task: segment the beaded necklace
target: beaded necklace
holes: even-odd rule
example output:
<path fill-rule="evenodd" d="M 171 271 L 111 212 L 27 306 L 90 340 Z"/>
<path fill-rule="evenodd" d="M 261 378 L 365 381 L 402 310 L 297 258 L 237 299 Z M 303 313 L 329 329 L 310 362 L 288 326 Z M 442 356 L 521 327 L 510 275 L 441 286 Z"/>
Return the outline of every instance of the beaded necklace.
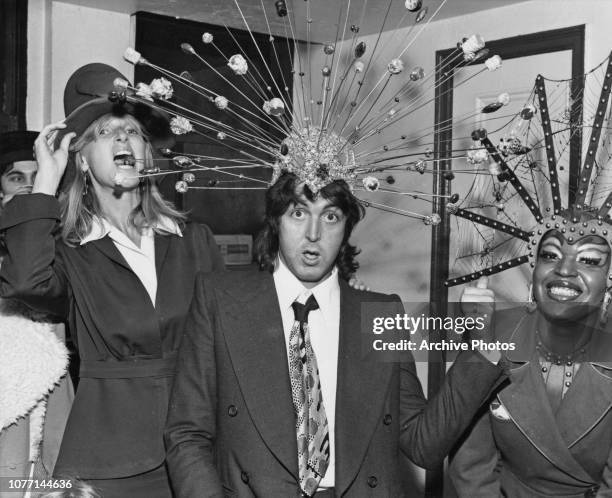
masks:
<path fill-rule="evenodd" d="M 561 394 L 562 398 L 566 393 L 573 381 L 582 361 L 584 361 L 584 357 L 586 350 L 584 346 L 578 348 L 568 354 L 562 355 L 555 353 L 547 348 L 541 340 L 539 331 L 536 331 L 537 342 L 536 346 L 540 359 L 541 370 L 544 378 L 544 381 L 548 391 L 549 387 L 553 389 L 560 386 L 549 386 L 550 379 L 562 379 L 563 384 Z M 554 371 L 562 369 L 562 373 Z"/>

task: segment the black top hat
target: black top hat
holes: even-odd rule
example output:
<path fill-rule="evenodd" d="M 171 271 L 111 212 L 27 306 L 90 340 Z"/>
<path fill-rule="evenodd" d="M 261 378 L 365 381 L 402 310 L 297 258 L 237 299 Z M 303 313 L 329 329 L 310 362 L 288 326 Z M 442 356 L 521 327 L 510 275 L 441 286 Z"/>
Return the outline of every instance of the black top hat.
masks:
<path fill-rule="evenodd" d="M 4 172 L 9 164 L 19 161 L 34 161 L 33 147 L 34 142 L 38 135 L 38 132 L 30 131 L 12 131 L 0 134 L 0 175 L 4 174 Z"/>
<path fill-rule="evenodd" d="M 112 113 L 118 115 L 131 114 L 142 124 L 149 134 L 154 147 L 169 147 L 173 145 L 174 141 L 166 114 L 143 103 L 127 101 L 126 97 L 135 94 L 133 90 L 116 86 L 116 79 L 125 80 L 131 88 L 132 84 L 116 69 L 106 64 L 100 63 L 92 63 L 81 67 L 74 72 L 67 82 L 64 94 L 64 104 L 66 128 L 60 131 L 57 138 L 58 142 L 67 132 L 76 132 L 79 137 L 93 121 L 106 114 Z"/>

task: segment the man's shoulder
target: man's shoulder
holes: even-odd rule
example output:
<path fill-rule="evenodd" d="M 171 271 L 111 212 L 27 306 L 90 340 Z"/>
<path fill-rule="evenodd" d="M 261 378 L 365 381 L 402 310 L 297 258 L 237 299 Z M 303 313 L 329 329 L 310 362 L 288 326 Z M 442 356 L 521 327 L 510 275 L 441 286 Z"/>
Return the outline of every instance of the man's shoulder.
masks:
<path fill-rule="evenodd" d="M 379 302 L 383 303 L 394 302 L 401 302 L 400 297 L 396 294 L 389 294 L 378 292 L 372 291 L 358 290 L 351 287 L 345 281 L 341 281 L 341 291 L 346 292 L 358 300 L 362 302 Z"/>
<path fill-rule="evenodd" d="M 253 268 L 244 270 L 232 270 L 208 272 L 202 272 L 198 274 L 197 278 L 200 283 L 206 287 L 218 290 L 231 291 L 245 291 L 261 285 L 268 279 L 272 278 L 270 273 Z"/>

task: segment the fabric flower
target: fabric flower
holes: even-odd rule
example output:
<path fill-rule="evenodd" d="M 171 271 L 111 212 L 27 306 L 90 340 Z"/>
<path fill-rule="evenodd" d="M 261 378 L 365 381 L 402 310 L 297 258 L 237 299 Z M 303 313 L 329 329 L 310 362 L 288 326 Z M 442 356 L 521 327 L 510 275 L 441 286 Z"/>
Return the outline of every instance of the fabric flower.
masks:
<path fill-rule="evenodd" d="M 402 60 L 398 58 L 392 60 L 391 61 L 388 65 L 387 68 L 390 74 L 399 74 L 404 69 L 404 65 Z"/>
<path fill-rule="evenodd" d="M 190 167 L 193 163 L 193 161 L 189 158 L 185 156 L 177 156 L 173 158 L 173 160 L 174 164 L 178 167 L 184 169 Z"/>
<path fill-rule="evenodd" d="M 222 132 L 218 132 L 217 134 L 217 138 L 220 140 L 224 140 L 227 136 L 226 133 Z"/>
<path fill-rule="evenodd" d="M 188 43 L 181 43 L 180 47 L 183 52 L 189 55 L 195 55 L 196 53 L 192 45 Z"/>
<path fill-rule="evenodd" d="M 128 81 L 122 78 L 115 78 L 113 82 L 113 86 L 120 91 L 126 91 L 129 85 Z"/>
<path fill-rule="evenodd" d="M 484 38 L 480 35 L 474 34 L 462 42 L 461 48 L 465 54 L 474 54 L 481 49 L 484 48 L 485 44 Z"/>
<path fill-rule="evenodd" d="M 493 175 L 498 175 L 502 173 L 501 167 L 500 164 L 495 161 L 496 160 L 491 159 L 488 166 L 489 173 Z"/>
<path fill-rule="evenodd" d="M 354 65 L 354 68 L 357 73 L 363 72 L 364 68 L 364 63 L 360 61 L 356 61 Z"/>
<path fill-rule="evenodd" d="M 422 0 L 405 0 L 405 7 L 408 11 L 413 12 L 415 12 L 421 8 L 422 4 Z"/>
<path fill-rule="evenodd" d="M 175 183 L 175 190 L 179 193 L 183 194 L 187 192 L 189 187 L 186 181 L 180 180 Z"/>
<path fill-rule="evenodd" d="M 244 58 L 240 53 L 235 55 L 231 56 L 229 60 L 227 65 L 233 70 L 235 74 L 240 75 L 244 75 L 248 70 L 248 64 Z"/>
<path fill-rule="evenodd" d="M 139 52 L 130 47 L 128 47 L 125 51 L 123 57 L 124 55 L 124 59 L 131 63 L 135 65 L 140 63 L 144 63 L 145 59 L 143 58 Z"/>
<path fill-rule="evenodd" d="M 478 165 L 483 163 L 487 160 L 489 156 L 487 150 L 482 147 L 471 147 L 467 154 L 467 159 L 468 163 L 474 165 Z"/>
<path fill-rule="evenodd" d="M 215 97 L 214 101 L 215 105 L 218 109 L 223 110 L 227 108 L 228 106 L 228 99 L 225 97 L 220 95 L 216 97 Z"/>
<path fill-rule="evenodd" d="M 151 91 L 154 97 L 160 98 L 166 100 L 170 99 L 173 94 L 173 90 L 172 85 L 170 81 L 162 77 L 152 80 L 150 85 Z"/>
<path fill-rule="evenodd" d="M 489 58 L 485 61 L 486 68 L 490 71 L 494 71 L 500 68 L 502 64 L 502 60 L 500 56 L 496 55 Z"/>
<path fill-rule="evenodd" d="M 189 120 L 181 116 L 174 116 L 170 121 L 170 127 L 173 134 L 177 135 L 181 135 L 189 133 L 193 131 L 193 126 Z"/>
<path fill-rule="evenodd" d="M 434 226 L 438 225 L 441 221 L 441 217 L 436 213 L 432 214 L 432 215 L 425 217 L 423 221 L 425 225 L 429 225 Z"/>
<path fill-rule="evenodd" d="M 509 94 L 506 92 L 504 92 L 497 97 L 497 102 L 501 103 L 503 105 L 508 105 L 511 99 Z"/>
<path fill-rule="evenodd" d="M 425 74 L 425 72 L 423 68 L 419 66 L 413 69 L 410 74 L 410 80 L 413 81 L 417 81 L 423 78 Z"/>
<path fill-rule="evenodd" d="M 363 178 L 362 183 L 365 189 L 371 192 L 378 190 L 380 185 L 379 181 L 376 177 L 368 176 Z"/>
<path fill-rule="evenodd" d="M 264 112 L 270 115 L 276 116 L 284 114 L 284 105 L 283 101 L 279 98 L 274 98 L 269 101 L 264 102 L 263 107 Z"/>
<path fill-rule="evenodd" d="M 136 95 L 150 101 L 153 101 L 152 95 L 152 91 L 149 85 L 141 82 L 136 85 Z"/>
<path fill-rule="evenodd" d="M 211 33 L 207 32 L 205 32 L 204 34 L 203 32 L 202 39 L 203 43 L 208 44 L 212 43 L 213 41 L 213 36 Z"/>
<path fill-rule="evenodd" d="M 195 182 L 195 178 L 196 180 L 194 173 L 188 172 L 187 172 L 183 174 L 182 178 L 185 182 L 190 183 L 191 183 Z"/>

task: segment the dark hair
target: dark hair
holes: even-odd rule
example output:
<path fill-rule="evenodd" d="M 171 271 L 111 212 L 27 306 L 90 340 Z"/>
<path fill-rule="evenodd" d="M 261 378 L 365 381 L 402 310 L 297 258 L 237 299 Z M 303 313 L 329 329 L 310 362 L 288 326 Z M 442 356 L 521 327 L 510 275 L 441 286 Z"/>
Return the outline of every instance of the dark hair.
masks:
<path fill-rule="evenodd" d="M 316 197 L 306 185 L 298 191 L 299 181 L 295 174 L 286 172 L 282 174 L 273 186 L 266 192 L 266 206 L 264 226 L 259 233 L 255 242 L 255 250 L 260 269 L 272 272 L 279 250 L 279 220 L 291 205 L 298 203 L 303 194 L 311 203 Z M 354 196 L 345 181 L 337 180 L 329 184 L 319 191 L 319 195 L 340 209 L 346 217 L 344 236 L 335 262 L 341 278 L 348 280 L 359 267 L 356 257 L 360 251 L 348 242 L 355 225 L 365 216 L 365 209 L 358 199 Z"/>

